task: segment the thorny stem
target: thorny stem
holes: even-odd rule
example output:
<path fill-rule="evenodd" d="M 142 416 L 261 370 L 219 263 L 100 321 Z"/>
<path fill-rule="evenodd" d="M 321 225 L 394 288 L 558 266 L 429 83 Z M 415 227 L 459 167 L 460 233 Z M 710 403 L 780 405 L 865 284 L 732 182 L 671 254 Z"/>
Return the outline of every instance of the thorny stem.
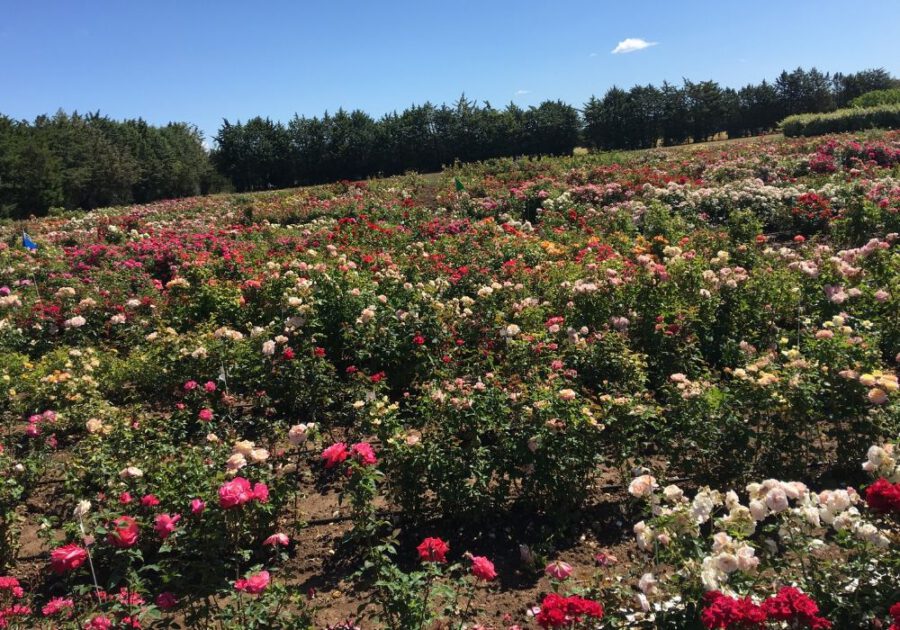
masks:
<path fill-rule="evenodd" d="M 86 553 L 87 551 L 88 560 L 96 595 L 99 603 L 101 601 L 100 594 L 100 590 L 93 563 L 90 549 L 90 545 L 85 545 Z M 87 536 L 83 522 L 83 518 L 81 514 L 79 514 L 79 525 L 83 538 L 86 538 Z"/>
<path fill-rule="evenodd" d="M 463 630 L 465 625 L 465 621 L 467 618 L 471 608 L 472 601 L 474 597 L 474 589 L 473 585 L 466 582 L 468 598 L 465 609 L 463 613 L 460 621 L 459 630 Z"/>
<path fill-rule="evenodd" d="M 424 627 L 427 620 L 428 612 L 428 604 L 432 587 L 432 583 L 434 577 L 433 573 L 429 572 L 429 575 L 422 604 L 422 614 L 421 621 L 419 625 L 420 629 Z"/>

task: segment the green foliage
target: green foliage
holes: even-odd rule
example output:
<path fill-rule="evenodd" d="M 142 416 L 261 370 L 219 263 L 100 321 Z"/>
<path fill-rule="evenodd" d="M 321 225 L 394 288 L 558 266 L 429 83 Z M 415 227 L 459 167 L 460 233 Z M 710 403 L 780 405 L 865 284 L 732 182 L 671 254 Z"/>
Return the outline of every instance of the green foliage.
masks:
<path fill-rule="evenodd" d="M 61 111 L 52 116 L 39 116 L 31 123 L 0 116 L 0 216 L 24 218 L 30 215 L 46 215 L 51 208 L 83 209 L 196 195 L 210 191 L 215 183 L 221 185 L 211 168 L 200 132 L 193 126 L 183 123 L 170 123 L 162 127 L 151 126 L 141 119 L 117 122 L 97 113 L 81 115 L 76 112 L 70 115 Z"/>
<path fill-rule="evenodd" d="M 892 87 L 893 78 L 881 68 L 847 75 L 823 73 L 816 69 L 783 71 L 774 82 L 749 85 L 738 90 L 724 88 L 714 81 L 684 81 L 682 85 L 635 86 L 627 91 L 614 86 L 601 98 L 591 97 L 581 112 L 563 102 L 547 100 L 526 110 L 510 102 L 503 110 L 462 97 L 451 105 L 416 104 L 400 113 L 392 112 L 377 120 L 362 111 L 340 109 L 335 113 L 311 118 L 295 116 L 286 125 L 256 116 L 245 123 L 225 121 L 216 138 L 218 146 L 212 157 L 220 175 L 229 178 L 241 192 L 401 173 L 411 170 L 430 173 L 452 163 L 490 160 L 506 156 L 539 155 L 568 155 L 581 143 L 597 149 L 633 149 L 705 141 L 724 131 L 732 138 L 772 131 L 786 114 L 829 111 L 868 90 Z"/>
<path fill-rule="evenodd" d="M 877 128 L 892 129 L 900 127 L 900 104 L 862 108 L 851 108 L 838 110 L 830 113 L 793 115 L 784 119 L 781 123 L 784 135 L 790 137 L 823 135 L 821 134 L 855 131 Z"/>
<path fill-rule="evenodd" d="M 866 93 L 854 99 L 850 102 L 850 106 L 856 108 L 865 108 L 885 105 L 900 104 L 900 88 L 877 90 Z"/>

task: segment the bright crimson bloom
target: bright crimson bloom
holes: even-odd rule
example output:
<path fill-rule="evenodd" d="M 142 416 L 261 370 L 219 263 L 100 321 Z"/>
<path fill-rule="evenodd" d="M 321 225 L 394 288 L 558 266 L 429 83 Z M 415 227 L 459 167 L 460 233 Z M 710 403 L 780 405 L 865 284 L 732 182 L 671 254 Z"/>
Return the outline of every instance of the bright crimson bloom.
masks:
<path fill-rule="evenodd" d="M 128 548 L 132 547 L 137 543 L 139 531 L 139 527 L 135 519 L 130 516 L 120 516 L 111 523 L 110 530 L 107 536 L 107 541 L 112 545 L 118 548 Z"/>
<path fill-rule="evenodd" d="M 218 491 L 220 508 L 229 509 L 240 506 L 250 501 L 254 498 L 253 490 L 249 481 L 242 477 L 235 477 L 234 479 L 223 484 Z"/>
<path fill-rule="evenodd" d="M 159 505 L 160 503 L 159 499 L 153 494 L 147 494 L 142 497 L 140 502 L 143 507 L 154 507 Z"/>
<path fill-rule="evenodd" d="M 439 538 L 430 537 L 425 539 L 417 548 L 418 553 L 421 560 L 427 562 L 446 562 L 446 555 L 449 550 L 449 545 Z"/>
<path fill-rule="evenodd" d="M 769 622 L 787 622 L 792 627 L 801 627 L 816 630 L 826 630 L 832 627 L 831 622 L 819 616 L 819 609 L 816 603 L 805 594 L 793 587 L 784 587 L 775 595 L 768 598 L 757 606 L 749 597 L 737 598 L 726 596 L 716 590 L 703 595 L 706 605 L 701 614 L 701 619 L 705 627 L 710 629 L 739 630 L 762 629 L 768 627 Z"/>
<path fill-rule="evenodd" d="M 259 594 L 263 592 L 270 582 L 270 575 L 266 570 L 235 581 L 235 590 L 242 592 L 246 592 L 250 594 Z"/>
<path fill-rule="evenodd" d="M 535 615 L 535 619 L 542 628 L 552 628 L 568 626 L 582 621 L 586 618 L 602 619 L 604 612 L 603 607 L 598 603 L 579 596 L 573 596 L 565 597 L 555 593 L 550 593 L 545 597 L 540 606 L 540 611 Z"/>
<path fill-rule="evenodd" d="M 497 576 L 494 565 L 488 558 L 480 556 L 473 556 L 471 559 L 471 570 L 473 575 L 484 581 L 493 581 Z"/>
<path fill-rule="evenodd" d="M 51 560 L 51 566 L 54 572 L 58 574 L 62 574 L 77 569 L 87 560 L 88 556 L 87 551 L 83 548 L 75 544 L 70 544 L 56 548 L 50 552 Z"/>
<path fill-rule="evenodd" d="M 329 469 L 343 462 L 349 457 L 350 453 L 346 444 L 342 442 L 337 442 L 322 451 L 321 458 L 324 462 L 325 468 Z"/>
<path fill-rule="evenodd" d="M 198 414 L 199 420 L 206 422 L 210 422 L 213 418 L 214 415 L 212 410 L 208 408 L 202 408 Z"/>
<path fill-rule="evenodd" d="M 701 621 L 706 628 L 713 629 L 735 629 L 750 630 L 756 628 L 764 628 L 768 617 L 762 607 L 756 604 L 748 597 L 740 599 L 726 596 L 718 591 L 710 591 L 703 596 L 707 604 L 701 614 Z"/>
<path fill-rule="evenodd" d="M 889 610 L 889 613 L 892 619 L 892 622 L 888 630 L 900 630 L 900 602 L 893 604 Z"/>
<path fill-rule="evenodd" d="M 802 624 L 814 630 L 823 630 L 832 627 L 831 622 L 818 616 L 819 610 L 818 605 L 804 593 L 793 587 L 782 587 L 776 595 L 764 601 L 761 606 L 770 620 L 783 621 Z"/>
<path fill-rule="evenodd" d="M 371 445 L 365 442 L 360 442 L 353 445 L 350 450 L 353 457 L 363 465 L 367 466 L 377 464 L 377 459 L 375 453 Z"/>
<path fill-rule="evenodd" d="M 869 507 L 874 511 L 883 513 L 900 512 L 900 483 L 893 484 L 884 478 L 880 478 L 866 489 L 866 501 Z"/>
<path fill-rule="evenodd" d="M 181 514 L 168 515 L 170 514 L 159 514 L 156 518 L 154 528 L 158 535 L 164 540 L 168 538 L 175 530 L 178 522 L 181 518 Z"/>

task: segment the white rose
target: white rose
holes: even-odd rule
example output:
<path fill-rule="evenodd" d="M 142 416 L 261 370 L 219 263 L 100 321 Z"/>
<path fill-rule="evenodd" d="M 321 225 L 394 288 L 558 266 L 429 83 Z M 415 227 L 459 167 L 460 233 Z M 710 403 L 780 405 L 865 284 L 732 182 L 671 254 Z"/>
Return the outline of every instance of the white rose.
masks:
<path fill-rule="evenodd" d="M 752 516 L 755 521 L 762 521 L 768 516 L 768 509 L 766 504 L 759 500 L 754 500 L 749 503 L 749 509 Z"/>
<path fill-rule="evenodd" d="M 720 571 L 726 574 L 732 573 L 738 569 L 738 558 L 733 554 L 725 552 L 726 553 L 721 553 L 715 556 L 716 562 L 716 568 Z"/>
<path fill-rule="evenodd" d="M 765 500 L 766 505 L 773 513 L 778 513 L 783 511 L 788 508 L 789 504 L 788 498 L 785 492 L 781 487 L 771 489 L 766 495 Z"/>
<path fill-rule="evenodd" d="M 123 469 L 119 474 L 120 478 L 125 479 L 135 479 L 143 477 L 143 471 L 135 466 L 130 466 Z"/>
<path fill-rule="evenodd" d="M 638 498 L 649 496 L 657 485 L 654 477 L 648 474 L 646 474 L 635 478 L 630 482 L 628 490 L 631 495 Z"/>
<path fill-rule="evenodd" d="M 738 563 L 738 568 L 743 572 L 750 572 L 756 569 L 759 564 L 759 559 L 755 555 L 755 550 L 749 546 L 743 546 L 738 549 L 736 554 Z"/>

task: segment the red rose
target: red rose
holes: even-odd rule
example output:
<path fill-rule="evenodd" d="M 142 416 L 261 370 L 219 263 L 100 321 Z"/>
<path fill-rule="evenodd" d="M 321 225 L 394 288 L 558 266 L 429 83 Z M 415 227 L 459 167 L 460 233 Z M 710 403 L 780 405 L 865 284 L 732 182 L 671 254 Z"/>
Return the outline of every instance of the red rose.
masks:
<path fill-rule="evenodd" d="M 420 559 L 424 562 L 446 562 L 446 555 L 449 550 L 449 545 L 439 538 L 428 537 L 417 547 Z"/>
<path fill-rule="evenodd" d="M 137 543 L 139 530 L 138 524 L 134 518 L 129 516 L 120 516 L 113 521 L 111 525 L 111 529 L 107 535 L 107 539 L 109 543 L 118 548 L 128 548 L 132 547 Z"/>
<path fill-rule="evenodd" d="M 880 478 L 866 489 L 866 501 L 871 510 L 886 513 L 900 511 L 900 483 L 896 484 L 891 483 L 886 479 Z"/>
<path fill-rule="evenodd" d="M 773 596 L 762 602 L 761 606 L 770 620 L 800 623 L 808 627 L 819 630 L 823 630 L 831 627 L 831 623 L 818 615 L 819 611 L 818 605 L 808 596 L 795 587 L 783 587 Z"/>
<path fill-rule="evenodd" d="M 580 622 L 587 617 L 601 619 L 604 614 L 603 607 L 598 603 L 579 596 L 564 597 L 555 593 L 550 593 L 545 597 L 540 606 L 540 611 L 535 615 L 535 619 L 542 628 L 551 628 L 569 626 Z"/>
<path fill-rule="evenodd" d="M 330 469 L 346 460 L 350 454 L 345 443 L 339 442 L 330 446 L 323 451 L 320 458 L 325 462 L 325 468 Z"/>
<path fill-rule="evenodd" d="M 87 559 L 88 555 L 86 549 L 74 544 L 69 544 L 58 548 L 51 551 L 51 566 L 54 572 L 61 574 L 74 570 L 81 566 Z"/>
<path fill-rule="evenodd" d="M 701 620 L 706 628 L 728 628 L 732 627 L 751 628 L 763 628 L 767 618 L 767 614 L 762 607 L 756 604 L 748 597 L 740 599 L 726 596 L 716 590 L 705 594 L 704 599 L 707 603 L 701 614 Z"/>
<path fill-rule="evenodd" d="M 158 607 L 163 610 L 169 610 L 176 607 L 178 603 L 177 597 L 172 593 L 167 591 L 161 593 L 156 597 L 155 602 Z"/>

